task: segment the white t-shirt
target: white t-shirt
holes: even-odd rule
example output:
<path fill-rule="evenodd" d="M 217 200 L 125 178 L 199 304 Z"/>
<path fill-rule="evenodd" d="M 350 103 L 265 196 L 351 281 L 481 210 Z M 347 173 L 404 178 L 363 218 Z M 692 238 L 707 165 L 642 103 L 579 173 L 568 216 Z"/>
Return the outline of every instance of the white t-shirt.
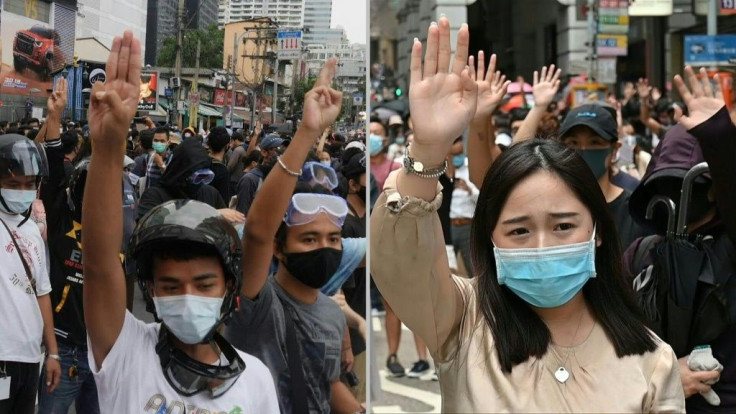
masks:
<path fill-rule="evenodd" d="M 40 362 L 42 355 L 41 348 L 43 329 L 43 321 L 38 302 L 14 243 L 5 227 L 0 222 L 0 360 L 30 363 Z M 0 217 L 12 231 L 16 240 L 36 282 L 37 295 L 42 296 L 50 293 L 51 287 L 47 267 L 45 246 L 38 227 L 34 221 L 30 219 L 25 221 L 21 227 L 17 226 L 26 218 L 20 215 L 11 215 L 0 211 Z"/>
<path fill-rule="evenodd" d="M 169 384 L 164 376 L 159 359 L 155 349 L 158 339 L 160 323 L 147 324 L 133 316 L 130 312 L 126 311 L 124 325 L 116 342 L 105 359 L 100 369 L 96 366 L 92 352 L 88 353 L 89 366 L 94 375 L 98 392 L 100 413 L 169 413 L 173 414 L 208 413 L 212 414 L 247 413 L 280 413 L 273 379 L 267 367 L 258 359 L 248 354 L 238 351 L 246 366 L 245 370 L 231 388 L 220 397 L 213 399 L 208 392 L 202 392 L 189 397 L 181 396 Z"/>

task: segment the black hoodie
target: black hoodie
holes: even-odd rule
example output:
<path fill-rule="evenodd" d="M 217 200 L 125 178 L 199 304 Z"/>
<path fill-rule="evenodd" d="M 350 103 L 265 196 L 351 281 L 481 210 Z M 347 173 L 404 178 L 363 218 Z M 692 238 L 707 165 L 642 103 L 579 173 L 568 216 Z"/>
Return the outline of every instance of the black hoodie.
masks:
<path fill-rule="evenodd" d="M 206 151 L 196 140 L 185 140 L 174 150 L 172 158 L 162 177 L 155 185 L 144 192 L 141 198 L 137 214 L 137 221 L 153 208 L 167 201 L 174 199 L 191 199 L 203 202 L 217 209 L 226 208 L 225 202 L 216 189 L 208 185 L 203 185 L 198 188 L 190 188 L 187 178 L 194 172 L 201 169 L 210 168 L 211 160 Z"/>

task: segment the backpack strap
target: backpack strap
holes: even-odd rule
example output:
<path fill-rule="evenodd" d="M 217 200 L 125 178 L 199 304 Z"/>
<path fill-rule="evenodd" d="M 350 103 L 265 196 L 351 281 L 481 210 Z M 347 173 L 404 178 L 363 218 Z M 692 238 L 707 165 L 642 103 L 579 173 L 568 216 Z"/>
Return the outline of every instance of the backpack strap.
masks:
<path fill-rule="evenodd" d="M 284 308 L 284 316 L 286 328 L 286 346 L 288 355 L 287 360 L 290 376 L 290 390 L 292 413 L 297 414 L 309 414 L 306 384 L 303 369 L 301 363 L 302 358 L 297 339 L 295 326 L 291 317 L 291 313 L 288 309 Z"/>
<path fill-rule="evenodd" d="M 9 234 L 12 241 L 13 241 L 15 248 L 24 268 L 26 275 L 35 295 L 37 296 L 36 281 L 31 272 L 30 267 L 24 257 L 22 253 L 19 245 L 17 241 L 12 232 L 4 220 L 0 219 L 0 220 Z"/>

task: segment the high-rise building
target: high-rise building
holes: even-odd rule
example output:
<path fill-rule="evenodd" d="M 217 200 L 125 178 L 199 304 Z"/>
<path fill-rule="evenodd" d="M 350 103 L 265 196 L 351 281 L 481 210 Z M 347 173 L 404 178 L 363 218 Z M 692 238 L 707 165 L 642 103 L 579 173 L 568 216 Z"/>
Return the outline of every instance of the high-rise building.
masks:
<path fill-rule="evenodd" d="M 276 22 L 280 27 L 287 28 L 298 28 L 302 26 L 303 6 L 303 0 L 220 0 L 218 16 L 218 24 L 221 29 L 226 24 L 261 17 L 268 17 Z"/>
<path fill-rule="evenodd" d="M 176 36 L 177 25 L 176 18 L 178 11 L 178 0 L 148 0 L 148 10 L 146 30 L 146 42 L 145 63 L 153 66 L 157 65 L 158 52 L 162 47 L 164 39 Z M 185 8 L 184 23 L 186 29 L 204 29 L 209 25 L 217 23 L 218 0 L 185 0 Z"/>
<path fill-rule="evenodd" d="M 111 47 L 114 36 L 120 36 L 127 29 L 132 30 L 135 36 L 141 40 L 142 46 L 146 49 L 145 39 L 147 38 L 147 0 L 127 0 L 123 2 L 116 0 L 98 0 L 89 2 L 77 3 L 78 7 L 76 23 L 76 38 L 94 38 L 107 47 Z"/>
<path fill-rule="evenodd" d="M 162 47 L 164 39 L 169 37 L 176 36 L 177 25 L 176 20 L 178 9 L 178 0 L 148 0 L 148 9 L 146 31 L 146 49 L 144 57 L 145 63 L 156 67 L 157 62 L 158 52 Z"/>
<path fill-rule="evenodd" d="M 210 25 L 218 23 L 218 6 L 219 0 L 186 0 L 186 21 L 188 24 L 187 28 L 198 29 L 204 29 Z"/>

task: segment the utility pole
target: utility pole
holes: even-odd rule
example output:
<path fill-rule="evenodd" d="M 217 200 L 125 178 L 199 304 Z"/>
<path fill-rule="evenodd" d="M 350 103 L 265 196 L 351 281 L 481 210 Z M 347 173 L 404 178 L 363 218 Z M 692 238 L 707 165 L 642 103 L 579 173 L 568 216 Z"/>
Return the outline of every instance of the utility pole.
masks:
<path fill-rule="evenodd" d="M 276 69 L 275 74 L 273 81 L 274 85 L 273 89 L 272 112 L 271 121 L 272 125 L 276 123 L 277 97 L 278 99 L 278 84 L 279 66 L 279 62 L 278 57 L 274 57 Z"/>
<path fill-rule="evenodd" d="M 199 101 L 198 96 L 198 79 L 200 64 L 200 50 L 201 42 L 198 38 L 197 42 L 196 57 L 196 69 L 190 93 L 197 98 L 194 104 L 190 98 L 189 113 L 189 126 L 195 128 L 195 130 L 198 130 L 197 126 L 198 114 Z"/>
<path fill-rule="evenodd" d="M 596 51 L 597 47 L 596 42 L 596 27 L 595 16 L 596 0 L 587 0 L 587 4 L 588 8 L 587 17 L 589 40 L 589 48 L 588 59 L 589 63 L 588 78 L 588 83 L 593 82 L 593 79 L 597 77 L 596 68 Z"/>
<path fill-rule="evenodd" d="M 177 44 L 175 66 L 175 77 L 181 79 L 182 55 L 184 26 L 184 22 L 185 0 L 178 0 L 177 25 Z M 181 120 L 178 108 L 178 105 L 181 98 L 181 87 L 179 86 L 176 91 L 175 110 L 177 127 L 181 129 Z"/>
<path fill-rule="evenodd" d="M 719 7 L 718 0 L 709 0 L 708 8 L 707 21 L 707 35 L 712 36 L 717 35 L 717 17 L 719 13 Z"/>

